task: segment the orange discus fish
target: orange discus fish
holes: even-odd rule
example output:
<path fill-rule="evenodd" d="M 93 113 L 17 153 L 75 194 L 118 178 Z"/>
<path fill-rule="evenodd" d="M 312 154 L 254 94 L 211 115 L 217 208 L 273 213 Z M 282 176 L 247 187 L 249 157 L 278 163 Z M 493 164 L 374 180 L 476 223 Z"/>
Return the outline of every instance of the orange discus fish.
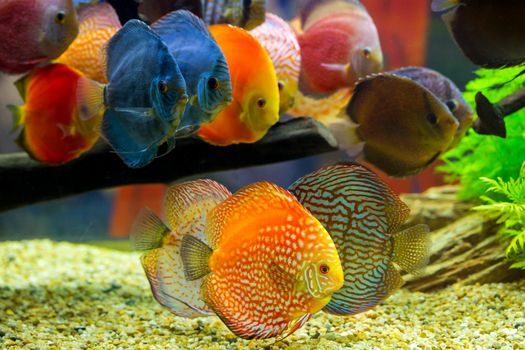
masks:
<path fill-rule="evenodd" d="M 79 23 L 80 21 L 79 33 L 77 37 L 70 46 L 57 60 L 57 62 L 66 64 L 79 70 L 89 78 L 97 81 L 101 83 L 107 83 L 107 79 L 105 71 L 105 61 L 104 48 L 109 39 L 122 27 L 119 21 L 118 16 L 112 6 L 107 3 L 101 3 L 84 6 L 78 11 Z"/>
<path fill-rule="evenodd" d="M 15 83 L 21 95 L 25 102 L 25 106 L 9 106 L 13 113 L 14 129 L 22 127 L 22 131 L 16 142 L 32 157 L 41 162 L 51 164 L 62 164 L 78 157 L 92 147 L 98 138 L 97 130 L 101 122 L 102 114 L 88 120 L 81 120 L 79 116 L 76 96 L 77 84 L 82 75 L 77 71 L 63 64 L 51 64 L 34 70 Z"/>
<path fill-rule="evenodd" d="M 211 123 L 203 124 L 199 130 L 198 135 L 207 142 L 211 144 L 223 146 L 240 143 L 254 143 L 263 137 L 272 125 L 279 120 L 279 94 L 277 78 L 271 59 L 262 45 L 249 33 L 241 28 L 228 25 L 213 25 L 208 28 L 221 49 L 227 61 L 231 77 L 233 101 L 219 113 Z"/>
<path fill-rule="evenodd" d="M 341 264 L 334 243 L 325 229 L 288 191 L 268 182 L 259 182 L 246 187 L 232 195 L 220 185 L 210 180 L 198 180 L 172 187 L 168 215 L 173 211 L 178 218 L 172 225 L 176 227 L 173 233 L 157 218 L 150 214 L 140 220 L 133 236 L 134 246 L 142 250 L 153 249 L 143 257 L 143 265 L 157 300 L 159 295 L 179 308 L 177 314 L 181 315 L 182 304 L 186 311 L 207 313 L 207 307 L 217 314 L 230 330 L 240 337 L 247 339 L 290 335 L 330 301 L 331 295 L 343 286 L 343 274 Z M 177 249 L 172 249 L 171 261 L 157 257 L 171 240 L 177 240 Z M 159 270 L 169 271 L 170 288 Z M 195 294 L 195 282 L 200 285 L 200 294 Z M 185 278 L 181 278 L 181 260 Z M 172 306 L 161 303 L 173 311 Z"/>

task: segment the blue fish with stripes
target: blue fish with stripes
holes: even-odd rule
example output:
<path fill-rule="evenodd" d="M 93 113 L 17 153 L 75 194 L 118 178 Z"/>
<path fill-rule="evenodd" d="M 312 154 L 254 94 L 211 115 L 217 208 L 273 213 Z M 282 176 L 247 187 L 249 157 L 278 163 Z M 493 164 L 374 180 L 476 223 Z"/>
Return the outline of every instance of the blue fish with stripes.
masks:
<path fill-rule="evenodd" d="M 77 91 L 79 106 L 79 115 L 81 119 L 88 119 L 104 110 L 104 115 L 101 130 L 104 137 L 127 165 L 134 168 L 145 166 L 158 156 L 159 146 L 166 143 L 166 153 L 175 147 L 175 134 L 188 100 L 185 81 L 177 64 L 167 47 L 156 33 L 148 25 L 138 20 L 129 20 L 125 26 L 114 35 L 107 45 L 107 75 L 109 83 L 104 86 L 85 77 L 80 79 Z"/>
<path fill-rule="evenodd" d="M 403 284 L 401 272 L 412 272 L 424 266 L 427 262 L 430 245 L 428 225 L 419 224 L 402 231 L 398 228 L 408 219 L 409 209 L 389 187 L 375 174 L 361 165 L 352 163 L 328 166 L 299 179 L 290 186 L 289 190 L 323 225 L 330 234 L 337 248 L 343 269 L 345 281 L 343 287 L 332 295 L 331 301 L 322 309 L 327 312 L 338 315 L 352 315 L 368 310 L 384 300 Z"/>
<path fill-rule="evenodd" d="M 189 97 L 189 101 L 178 129 L 177 135 L 189 135 L 196 132 L 202 123 L 210 123 L 224 107 L 232 101 L 232 86 L 227 62 L 220 48 L 212 37 L 203 21 L 187 10 L 179 10 L 167 14 L 151 26 L 166 44 L 178 65 L 186 82 L 186 87 Z"/>

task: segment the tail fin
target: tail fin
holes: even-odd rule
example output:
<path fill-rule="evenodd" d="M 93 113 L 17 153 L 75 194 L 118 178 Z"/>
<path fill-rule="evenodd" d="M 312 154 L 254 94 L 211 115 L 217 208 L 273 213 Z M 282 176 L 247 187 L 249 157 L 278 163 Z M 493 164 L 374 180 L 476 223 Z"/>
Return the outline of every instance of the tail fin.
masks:
<path fill-rule="evenodd" d="M 104 94 L 105 86 L 86 77 L 80 77 L 77 84 L 77 102 L 80 120 L 88 120 L 100 114 L 104 109 Z"/>
<path fill-rule="evenodd" d="M 407 272 L 413 272 L 425 266 L 428 262 L 429 252 L 431 243 L 428 225 L 420 224 L 397 233 L 392 236 L 393 250 L 393 256 L 392 261 L 398 265 L 403 270 Z"/>
<path fill-rule="evenodd" d="M 182 239 L 181 252 L 181 256 L 184 267 L 184 273 L 188 282 L 202 278 L 210 272 L 208 262 L 213 252 L 211 248 L 194 236 L 186 235 Z"/>
<path fill-rule="evenodd" d="M 140 214 L 134 225 L 130 238 L 134 249 L 140 251 L 146 251 L 162 247 L 164 237 L 170 233 L 169 229 L 149 208 L 145 208 Z"/>

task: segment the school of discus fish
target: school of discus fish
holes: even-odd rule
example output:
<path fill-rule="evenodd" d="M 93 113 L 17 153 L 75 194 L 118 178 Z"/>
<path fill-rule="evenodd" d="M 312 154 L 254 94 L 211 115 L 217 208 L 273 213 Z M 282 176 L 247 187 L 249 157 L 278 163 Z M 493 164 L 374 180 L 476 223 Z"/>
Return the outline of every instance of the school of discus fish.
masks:
<path fill-rule="evenodd" d="M 426 264 L 430 245 L 428 226 L 421 224 L 402 230 L 400 226 L 408 219 L 409 209 L 377 175 L 358 163 L 342 163 L 320 169 L 297 180 L 287 190 L 268 182 L 256 182 L 232 194 L 223 185 L 211 180 L 196 180 L 172 186 L 166 193 L 164 205 L 167 224 L 146 208 L 136 221 L 131 237 L 134 248 L 144 252 L 141 261 L 155 299 L 175 315 L 190 318 L 216 314 L 235 335 L 246 339 L 285 338 L 301 327 L 316 313 L 322 311 L 340 316 L 351 315 L 368 310 L 383 301 L 403 284 L 401 272 L 413 272 Z"/>
<path fill-rule="evenodd" d="M 178 138 L 198 138 L 216 146 L 258 142 L 284 116 L 309 116 L 318 120 L 334 133 L 340 147 L 356 160 L 369 162 L 391 176 L 403 177 L 418 173 L 430 165 L 444 152 L 455 145 L 473 122 L 473 113 L 452 81 L 437 72 L 421 67 L 409 67 L 383 73 L 383 57 L 377 29 L 365 7 L 358 0 L 311 0 L 306 2 L 298 16 L 288 22 L 266 10 L 266 1 L 143 1 L 138 6 L 139 14 L 146 22 L 133 18 L 122 25 L 119 16 L 108 2 L 59 0 L 52 1 L 6 0 L 0 4 L 0 18 L 14 11 L 27 11 L 22 20 L 12 16 L 0 23 L 0 30 L 8 39 L 0 47 L 0 71 L 11 74 L 27 73 L 15 83 L 25 105 L 8 107 L 13 111 L 14 130 L 19 132 L 17 142 L 33 159 L 52 165 L 58 165 L 78 158 L 98 142 L 106 142 L 128 167 L 144 167 L 156 158 L 175 150 Z M 433 1 L 432 9 L 460 12 L 452 2 Z M 55 94 L 61 95 L 59 104 Z"/>

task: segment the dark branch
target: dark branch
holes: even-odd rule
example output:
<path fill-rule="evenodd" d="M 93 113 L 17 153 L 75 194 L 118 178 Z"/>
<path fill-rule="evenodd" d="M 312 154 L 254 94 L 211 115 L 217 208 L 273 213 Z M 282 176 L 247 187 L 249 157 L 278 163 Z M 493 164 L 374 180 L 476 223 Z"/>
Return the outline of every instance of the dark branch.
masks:
<path fill-rule="evenodd" d="M 263 139 L 257 143 L 220 147 L 214 147 L 196 139 L 180 140 L 173 151 L 167 155 L 157 159 L 144 168 L 136 169 L 128 168 L 117 155 L 107 149 L 93 151 L 76 160 L 61 166 L 47 166 L 30 159 L 26 154 L 20 153 L 0 155 L 0 212 L 30 204 L 95 190 L 130 184 L 149 183 L 168 183 L 186 176 L 215 171 L 234 169 L 295 159 L 303 157 L 337 150 L 337 143 L 331 133 L 319 123 L 309 118 L 299 118 L 275 125 Z"/>
<path fill-rule="evenodd" d="M 506 129 L 504 121 L 504 117 L 513 113 L 525 107 L 525 88 L 523 88 L 493 104 L 479 91 L 476 95 L 476 111 L 478 115 L 478 119 L 474 124 L 474 130 L 479 134 L 495 135 L 504 138 L 506 137 Z"/>

